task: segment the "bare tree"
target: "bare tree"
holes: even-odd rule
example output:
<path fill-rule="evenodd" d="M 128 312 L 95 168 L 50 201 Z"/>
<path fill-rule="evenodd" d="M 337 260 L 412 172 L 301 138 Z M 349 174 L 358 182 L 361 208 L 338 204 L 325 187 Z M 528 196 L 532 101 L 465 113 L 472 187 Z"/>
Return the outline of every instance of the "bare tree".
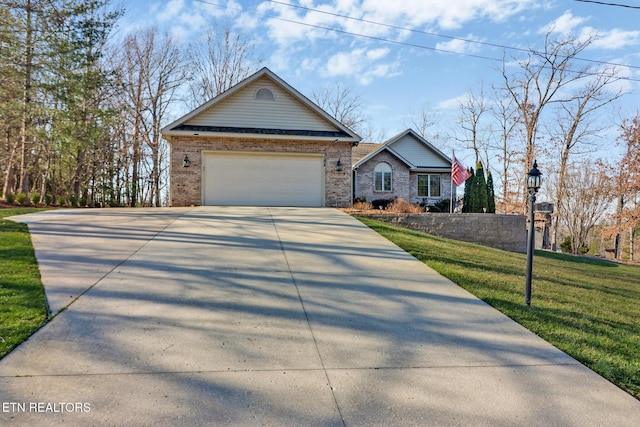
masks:
<path fill-rule="evenodd" d="M 522 198 L 522 194 L 519 190 L 522 186 L 521 180 L 525 178 L 522 170 L 518 170 L 514 173 L 513 168 L 522 163 L 520 158 L 522 151 L 520 147 L 516 145 L 516 141 L 519 141 L 517 131 L 518 114 L 513 99 L 502 97 L 497 90 L 495 93 L 495 102 L 492 112 L 494 120 L 497 124 L 498 130 L 493 134 L 498 138 L 492 138 L 491 149 L 497 152 L 497 157 L 500 163 L 499 175 L 500 183 L 502 190 L 502 196 L 499 203 L 500 209 L 504 214 L 516 211 L 521 211 L 523 203 Z M 522 177 L 517 180 L 511 179 L 512 175 Z"/>
<path fill-rule="evenodd" d="M 418 111 L 410 114 L 407 121 L 405 122 L 407 126 L 414 129 L 424 138 L 428 140 L 434 140 L 438 139 L 437 134 L 429 134 L 429 132 L 438 122 L 439 118 L 437 113 L 425 102 Z"/>
<path fill-rule="evenodd" d="M 536 146 L 538 142 L 540 126 L 543 120 L 543 114 L 550 105 L 573 101 L 577 96 L 567 91 L 581 79 L 588 79 L 595 73 L 587 67 L 577 68 L 575 58 L 581 53 L 592 43 L 593 39 L 589 38 L 582 40 L 571 38 L 557 40 L 551 39 L 552 33 L 548 32 L 545 37 L 544 47 L 542 51 L 531 49 L 526 58 L 518 61 L 518 70 L 510 74 L 507 61 L 503 60 L 501 73 L 504 81 L 504 89 L 513 100 L 518 109 L 520 122 L 524 129 L 525 140 L 524 169 L 529 171 L 536 156 Z M 523 187 L 523 195 L 526 200 L 526 188 Z"/>
<path fill-rule="evenodd" d="M 601 130 L 595 125 L 596 121 L 592 119 L 594 113 L 622 96 L 622 90 L 609 91 L 610 86 L 618 81 L 615 68 L 606 68 L 589 77 L 583 85 L 572 94 L 570 99 L 560 104 L 557 116 L 558 137 L 555 139 L 558 145 L 559 160 L 558 179 L 555 194 L 555 209 L 552 220 L 550 242 L 553 249 L 557 246 L 557 236 L 560 217 L 574 215 L 571 211 L 562 211 L 562 201 L 567 190 L 567 182 L 566 178 L 567 168 L 572 154 L 582 154 L 585 150 L 592 150 L 593 137 Z"/>
<path fill-rule="evenodd" d="M 161 206 L 160 186 L 163 167 L 163 154 L 166 150 L 160 132 L 162 122 L 172 104 L 176 99 L 176 94 L 184 79 L 184 66 L 179 50 L 169 36 L 159 36 L 154 28 L 129 35 L 125 42 L 125 47 L 119 60 L 121 64 L 121 84 L 120 101 L 125 112 L 121 119 L 125 121 L 124 133 L 119 134 L 126 140 L 122 146 L 127 152 L 126 157 L 130 157 L 130 164 L 121 166 L 131 170 L 131 179 L 126 186 L 129 190 L 129 205 L 134 206 L 138 204 Z"/>
<path fill-rule="evenodd" d="M 366 122 L 363 112 L 363 105 L 361 95 L 352 91 L 351 89 L 343 87 L 338 83 L 333 86 L 325 86 L 312 92 L 311 97 L 315 103 L 341 123 L 353 130 L 357 132 L 357 129 Z"/>
<path fill-rule="evenodd" d="M 261 61 L 255 57 L 253 52 L 255 44 L 242 38 L 241 35 L 233 33 L 230 28 L 226 27 L 221 31 L 209 30 L 203 43 L 192 43 L 189 49 L 191 53 L 189 67 L 192 73 L 188 80 L 189 94 L 188 100 L 192 109 L 212 99 L 247 77 L 258 68 Z"/>
<path fill-rule="evenodd" d="M 605 170 L 600 163 L 578 164 L 568 166 L 565 172 L 566 187 L 564 196 L 561 200 L 559 208 L 572 214 L 561 216 L 571 238 L 572 253 L 579 254 L 582 247 L 587 245 L 589 234 L 596 225 L 603 220 L 612 200 L 612 183 Z"/>
<path fill-rule="evenodd" d="M 146 65 L 148 70 L 145 74 L 144 89 L 148 103 L 148 107 L 143 124 L 145 132 L 145 141 L 150 151 L 151 170 L 148 182 L 150 183 L 149 198 L 152 206 L 161 206 L 161 176 L 163 171 L 164 157 L 167 148 L 161 136 L 162 124 L 170 107 L 176 99 L 177 90 L 181 86 L 185 76 L 185 71 L 179 49 L 167 34 L 159 40 L 152 29 L 147 34 L 150 43 L 154 45 L 150 63 Z"/>
<path fill-rule="evenodd" d="M 610 216 L 614 223 L 603 230 L 603 235 L 615 238 L 616 250 L 616 257 L 620 258 L 622 252 L 619 247 L 621 236 L 626 230 L 630 230 L 630 235 L 635 235 L 635 229 L 640 227 L 640 205 L 638 201 L 640 194 L 640 113 L 633 118 L 624 121 L 621 128 L 620 142 L 625 146 L 625 151 L 621 160 L 609 174 L 614 177 L 615 188 L 613 192 L 618 200 L 616 212 Z"/>
<path fill-rule="evenodd" d="M 488 138 L 486 138 L 485 131 L 481 126 L 481 121 L 483 116 L 490 111 L 484 96 L 484 88 L 481 86 L 477 94 L 471 89 L 465 99 L 459 103 L 459 115 L 458 122 L 464 134 L 455 138 L 465 144 L 465 148 L 469 148 L 473 150 L 475 155 L 475 165 L 482 161 L 489 168 L 488 147 Z"/>

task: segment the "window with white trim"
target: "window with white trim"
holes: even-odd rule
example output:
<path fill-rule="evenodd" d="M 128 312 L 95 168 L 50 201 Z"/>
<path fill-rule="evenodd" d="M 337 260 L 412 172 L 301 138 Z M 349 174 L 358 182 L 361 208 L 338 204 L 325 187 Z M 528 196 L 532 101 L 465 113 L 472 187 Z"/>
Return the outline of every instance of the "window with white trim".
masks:
<path fill-rule="evenodd" d="M 377 164 L 374 170 L 374 191 L 383 192 L 388 192 L 392 191 L 392 169 L 390 165 L 386 162 L 382 162 Z"/>
<path fill-rule="evenodd" d="M 432 174 L 420 174 L 417 176 L 418 188 L 418 197 L 441 197 L 440 179 L 440 175 Z"/>

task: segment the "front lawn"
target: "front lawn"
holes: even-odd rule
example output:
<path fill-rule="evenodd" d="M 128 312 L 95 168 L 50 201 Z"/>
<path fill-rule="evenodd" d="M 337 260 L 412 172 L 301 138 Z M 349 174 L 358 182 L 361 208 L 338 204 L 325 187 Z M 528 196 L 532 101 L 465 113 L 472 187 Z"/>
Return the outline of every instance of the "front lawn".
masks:
<path fill-rule="evenodd" d="M 36 208 L 10 208 L 0 210 L 0 359 L 26 339 L 47 321 L 47 313 L 44 290 L 41 280 L 29 232 L 26 225 L 3 219 L 9 216 L 23 214 L 43 210 Z"/>
<path fill-rule="evenodd" d="M 441 238 L 397 227 L 370 219 L 358 219 L 437 271 L 620 387 L 640 399 L 640 267 L 630 266 L 599 260 L 540 251 L 535 252 L 533 274 L 532 307 L 524 305 L 525 270 L 526 254 L 508 252 L 469 243 Z"/>

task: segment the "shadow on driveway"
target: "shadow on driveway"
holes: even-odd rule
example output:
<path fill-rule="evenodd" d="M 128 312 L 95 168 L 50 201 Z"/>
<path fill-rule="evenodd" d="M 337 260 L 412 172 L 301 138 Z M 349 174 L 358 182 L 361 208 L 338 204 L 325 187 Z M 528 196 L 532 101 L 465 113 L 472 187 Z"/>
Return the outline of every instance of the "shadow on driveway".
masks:
<path fill-rule="evenodd" d="M 640 416 L 639 402 L 441 276 L 351 217 L 332 209 L 202 207 L 198 208 L 142 210 L 88 210 L 72 214 L 31 217 L 30 227 L 54 319 L 0 363 L 0 403 L 0 424 L 27 425 L 337 425 L 635 425 Z M 81 403 L 82 410 L 29 411 L 33 403 Z"/>

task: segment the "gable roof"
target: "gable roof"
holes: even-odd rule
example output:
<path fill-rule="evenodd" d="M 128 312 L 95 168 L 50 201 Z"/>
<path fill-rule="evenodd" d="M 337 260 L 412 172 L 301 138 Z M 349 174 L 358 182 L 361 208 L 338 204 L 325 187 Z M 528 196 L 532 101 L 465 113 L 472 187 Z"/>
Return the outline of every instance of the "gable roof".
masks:
<path fill-rule="evenodd" d="M 183 116 L 162 129 L 162 134 L 166 137 L 177 135 L 205 135 L 230 136 L 240 134 L 251 137 L 263 137 L 268 136 L 274 138 L 318 139 L 348 141 L 356 144 L 362 139 L 358 135 L 334 118 L 271 71 L 265 67 L 204 104 Z M 266 101 L 255 96 L 258 91 L 264 87 L 273 92 L 273 97 Z"/>
<path fill-rule="evenodd" d="M 352 160 L 353 164 L 358 162 L 379 148 L 381 144 L 373 143 L 360 143 L 360 144 L 352 148 Z"/>
<path fill-rule="evenodd" d="M 396 157 L 404 163 L 412 170 L 426 170 L 449 171 L 451 168 L 451 159 L 434 146 L 427 141 L 412 129 L 408 129 L 380 144 L 360 144 L 363 146 L 367 146 L 371 145 L 375 147 L 367 147 L 367 151 L 363 150 L 354 151 L 353 159 L 354 163 L 353 168 L 356 169 L 383 151 L 387 151 Z"/>

